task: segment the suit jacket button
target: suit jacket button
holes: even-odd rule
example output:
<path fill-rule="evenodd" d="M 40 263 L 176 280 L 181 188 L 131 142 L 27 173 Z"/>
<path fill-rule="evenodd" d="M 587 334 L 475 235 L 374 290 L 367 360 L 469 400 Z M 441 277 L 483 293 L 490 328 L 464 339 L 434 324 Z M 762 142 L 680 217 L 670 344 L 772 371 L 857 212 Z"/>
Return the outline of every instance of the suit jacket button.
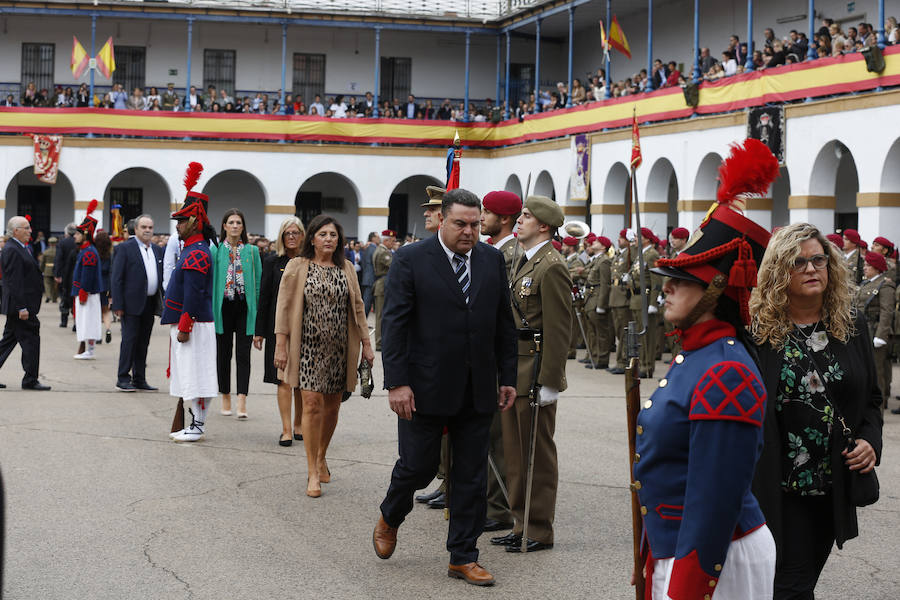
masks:
<path fill-rule="evenodd" d="M 638 463 L 639 462 L 641 457 L 639 453 L 635 453 L 634 456 L 634 463 Z"/>
<path fill-rule="evenodd" d="M 718 572 L 721 572 L 723 567 L 722 566 L 721 564 L 717 564 L 714 566 L 714 570 Z"/>
<path fill-rule="evenodd" d="M 640 510 L 641 514 L 645 516 L 648 514 L 648 510 L 646 506 L 641 506 Z"/>
<path fill-rule="evenodd" d="M 668 382 L 666 378 L 664 378 L 659 381 L 659 387 L 662 388 L 666 387 L 666 386 Z"/>
<path fill-rule="evenodd" d="M 676 364 L 680 364 L 679 365 L 683 363 L 685 359 L 683 355 L 682 354 L 678 354 L 675 358 L 675 360 Z"/>
<path fill-rule="evenodd" d="M 636 429 L 638 435 L 642 435 L 644 431 L 644 429 L 642 426 L 638 425 Z"/>
<path fill-rule="evenodd" d="M 651 399 L 650 401 L 649 399 L 645 401 L 644 406 L 643 404 L 644 409 L 650 409 L 653 403 Z"/>

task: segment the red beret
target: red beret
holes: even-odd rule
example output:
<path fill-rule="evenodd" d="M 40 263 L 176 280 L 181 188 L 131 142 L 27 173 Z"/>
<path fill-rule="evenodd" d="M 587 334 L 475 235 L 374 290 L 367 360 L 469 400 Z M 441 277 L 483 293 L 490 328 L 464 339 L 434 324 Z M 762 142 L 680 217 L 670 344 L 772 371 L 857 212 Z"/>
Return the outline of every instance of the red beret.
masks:
<path fill-rule="evenodd" d="M 841 235 L 833 233 L 826 235 L 826 238 L 839 249 L 843 250 L 844 245 L 843 238 Z"/>
<path fill-rule="evenodd" d="M 612 246 L 612 243 L 610 239 L 604 236 L 598 236 L 597 239 L 604 247 L 608 248 Z"/>
<path fill-rule="evenodd" d="M 671 233 L 672 237 L 678 239 L 687 239 L 691 236 L 689 230 L 683 227 L 676 227 Z"/>
<path fill-rule="evenodd" d="M 851 229 L 845 229 L 843 232 L 843 237 L 850 241 L 852 243 L 857 245 L 861 245 L 861 239 L 857 230 Z"/>
<path fill-rule="evenodd" d="M 657 239 L 652 230 L 646 227 L 641 227 L 641 236 L 646 239 L 656 244 Z"/>
<path fill-rule="evenodd" d="M 864 249 L 868 249 L 868 243 L 864 240 L 860 239 L 858 243 L 859 247 L 860 247 Z"/>
<path fill-rule="evenodd" d="M 557 240 L 553 239 L 552 241 L 551 239 L 551 243 L 556 250 L 560 251 L 562 247 L 562 243 Z"/>
<path fill-rule="evenodd" d="M 627 229 L 622 229 L 619 233 L 619 237 L 622 238 L 626 238 L 627 240 Z"/>
<path fill-rule="evenodd" d="M 518 195 L 508 191 L 492 191 L 485 196 L 482 202 L 484 209 L 501 216 L 510 216 L 519 214 L 522 210 L 522 202 Z"/>
<path fill-rule="evenodd" d="M 397 233 L 392 230 L 388 229 L 381 231 L 381 235 L 384 237 L 395 237 L 396 239 Z"/>
<path fill-rule="evenodd" d="M 568 236 L 563 239 L 562 243 L 565 245 L 573 247 L 578 245 L 578 239 L 574 237 L 570 236 Z"/>
<path fill-rule="evenodd" d="M 889 252 L 892 252 L 894 248 L 894 244 L 889 240 L 885 237 L 879 236 L 874 239 L 873 243 L 876 243 L 889 250 Z"/>
<path fill-rule="evenodd" d="M 887 269 L 887 263 L 885 258 L 882 254 L 870 251 L 867 251 L 865 257 L 865 262 L 873 267 L 881 273 L 885 272 Z"/>
<path fill-rule="evenodd" d="M 597 238 L 596 234 L 592 232 L 585 237 L 585 242 L 588 244 L 592 244 Z"/>

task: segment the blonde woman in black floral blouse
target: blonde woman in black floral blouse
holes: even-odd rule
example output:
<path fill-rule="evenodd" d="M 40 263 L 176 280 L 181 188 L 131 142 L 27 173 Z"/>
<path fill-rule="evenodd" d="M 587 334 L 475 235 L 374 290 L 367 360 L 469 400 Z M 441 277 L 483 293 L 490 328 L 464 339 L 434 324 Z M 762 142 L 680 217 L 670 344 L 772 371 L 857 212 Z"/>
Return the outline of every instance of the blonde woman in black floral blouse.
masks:
<path fill-rule="evenodd" d="M 768 395 L 764 428 L 765 447 L 759 461 L 753 489 L 775 539 L 777 553 L 774 599 L 812 599 L 817 581 L 835 542 L 839 546 L 858 535 L 856 509 L 848 499 L 849 471 L 871 472 L 879 460 L 882 446 L 881 398 L 876 379 L 871 339 L 865 319 L 853 310 L 850 274 L 837 248 L 814 226 L 802 223 L 781 228 L 771 239 L 758 273 L 758 285 L 750 300 L 751 331 L 758 344 L 759 364 Z M 841 414 L 856 440 L 856 448 L 848 451 L 836 413 Z"/>

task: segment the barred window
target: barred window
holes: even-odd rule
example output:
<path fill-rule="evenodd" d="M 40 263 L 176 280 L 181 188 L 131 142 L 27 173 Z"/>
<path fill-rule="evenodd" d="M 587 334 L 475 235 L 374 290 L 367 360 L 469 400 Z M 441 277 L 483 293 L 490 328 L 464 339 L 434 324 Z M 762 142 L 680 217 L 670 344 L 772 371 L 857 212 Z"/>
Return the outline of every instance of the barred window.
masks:
<path fill-rule="evenodd" d="M 37 91 L 45 89 L 52 95 L 54 88 L 54 74 L 55 44 L 35 43 L 22 43 L 21 89 L 23 93 L 29 82 L 33 82 Z"/>
<path fill-rule="evenodd" d="M 406 102 L 408 96 L 411 92 L 411 57 L 381 57 L 379 101 L 392 101 L 396 98 L 402 103 Z"/>
<path fill-rule="evenodd" d="M 116 70 L 114 71 L 112 80 L 114 84 L 118 83 L 122 84 L 124 91 L 130 95 L 135 87 L 145 90 L 146 48 L 137 46 L 115 46 L 115 54 Z"/>
<path fill-rule="evenodd" d="M 236 51 L 232 50 L 210 49 L 204 49 L 204 70 L 203 93 L 211 85 L 215 86 L 217 92 L 223 89 L 231 96 L 234 96 L 235 90 L 235 75 Z"/>
<path fill-rule="evenodd" d="M 313 54 L 293 53 L 293 77 L 292 88 L 295 98 L 302 95 L 302 100 L 307 106 L 313 102 L 316 94 L 324 97 L 325 91 L 325 62 L 326 58 L 324 54 Z"/>

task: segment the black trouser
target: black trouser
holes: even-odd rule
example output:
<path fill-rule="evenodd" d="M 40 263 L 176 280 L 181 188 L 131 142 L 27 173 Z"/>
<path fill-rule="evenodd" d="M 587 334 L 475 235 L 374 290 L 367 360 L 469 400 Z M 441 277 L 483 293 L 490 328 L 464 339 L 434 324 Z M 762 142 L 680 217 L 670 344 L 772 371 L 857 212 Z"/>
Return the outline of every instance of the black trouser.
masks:
<path fill-rule="evenodd" d="M 40 350 L 40 338 L 39 333 L 40 323 L 36 315 L 30 313 L 28 319 L 24 320 L 20 319 L 16 310 L 7 315 L 6 323 L 0 343 L 0 367 L 2 367 L 17 343 L 21 349 L 21 361 L 25 374 L 22 380 L 22 386 L 32 385 L 38 381 Z"/>
<path fill-rule="evenodd" d="M 455 416 L 424 415 L 420 412 L 413 413 L 412 421 L 398 419 L 399 442 L 399 458 L 394 467 L 388 492 L 380 508 L 386 524 L 397 528 L 413 508 L 414 492 L 430 484 L 438 468 L 443 427 L 448 427 L 451 438 L 452 459 L 449 497 L 450 519 L 447 543 L 451 565 L 461 565 L 477 561 L 478 555 L 476 543 L 483 530 L 486 512 L 487 460 L 492 414 L 476 413 L 471 404 Z"/>
<path fill-rule="evenodd" d="M 224 299 L 222 303 L 222 322 L 223 334 L 217 334 L 217 368 L 219 392 L 223 394 L 231 394 L 231 362 L 233 341 L 236 339 L 234 355 L 236 363 L 237 379 L 237 394 L 248 394 L 250 371 L 250 352 L 252 341 L 252 336 L 246 334 L 247 328 L 247 305 L 244 299 L 231 301 Z"/>
<path fill-rule="evenodd" d="M 154 323 L 156 296 L 148 296 L 142 314 L 123 314 L 121 318 L 121 338 L 118 368 L 118 383 L 146 384 L 146 363 L 148 347 Z"/>
<path fill-rule="evenodd" d="M 774 600 L 813 600 L 815 586 L 830 553 L 834 542 L 833 514 L 833 500 L 830 494 L 823 496 L 801 496 L 793 494 L 782 494 L 782 520 L 784 524 L 774 584 L 775 589 Z"/>

